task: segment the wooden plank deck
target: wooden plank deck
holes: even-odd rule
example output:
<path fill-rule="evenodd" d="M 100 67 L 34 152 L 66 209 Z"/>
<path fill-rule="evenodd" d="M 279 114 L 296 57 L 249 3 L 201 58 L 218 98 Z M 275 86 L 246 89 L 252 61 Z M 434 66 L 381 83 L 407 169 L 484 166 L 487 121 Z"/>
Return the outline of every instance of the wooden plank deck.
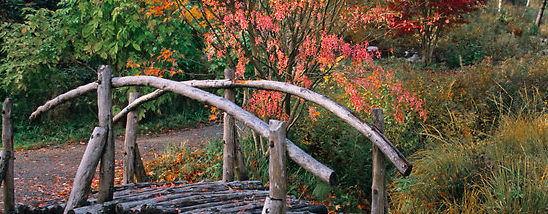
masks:
<path fill-rule="evenodd" d="M 265 198 L 268 196 L 268 192 L 259 181 L 239 181 L 227 183 L 206 181 L 203 181 L 198 183 L 190 184 L 186 182 L 160 183 L 144 183 L 119 186 L 115 187 L 114 200 L 100 204 L 96 202 L 95 195 L 91 197 L 89 205 L 75 209 L 73 213 L 114 213 L 118 214 L 133 213 L 217 213 L 261 213 Z M 287 213 L 327 213 L 326 207 L 311 205 L 305 201 L 297 200 L 292 196 L 287 196 Z M 49 213 L 57 214 L 62 212 L 64 204 L 50 205 L 32 209 L 27 207 L 18 207 L 17 211 L 24 214 Z"/>

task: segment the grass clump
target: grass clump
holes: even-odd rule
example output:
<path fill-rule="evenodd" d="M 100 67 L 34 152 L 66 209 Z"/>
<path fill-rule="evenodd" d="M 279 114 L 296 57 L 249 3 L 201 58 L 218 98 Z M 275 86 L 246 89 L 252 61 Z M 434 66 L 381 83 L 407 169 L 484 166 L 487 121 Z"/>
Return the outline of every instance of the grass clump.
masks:
<path fill-rule="evenodd" d="M 409 178 L 397 179 L 393 184 L 391 190 L 392 208 L 399 213 L 419 212 L 424 213 L 464 213 L 468 212 L 481 213 L 544 213 L 548 207 L 548 179 L 548 114 L 544 113 L 540 116 L 534 116 L 504 117 L 495 135 L 483 141 L 465 144 L 457 142 L 445 143 L 433 146 L 415 155 L 415 170 Z"/>

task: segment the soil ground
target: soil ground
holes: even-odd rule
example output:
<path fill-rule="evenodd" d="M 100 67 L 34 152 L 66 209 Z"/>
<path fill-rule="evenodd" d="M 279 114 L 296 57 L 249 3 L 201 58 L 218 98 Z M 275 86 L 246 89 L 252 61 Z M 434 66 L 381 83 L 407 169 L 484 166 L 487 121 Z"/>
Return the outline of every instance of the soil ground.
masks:
<path fill-rule="evenodd" d="M 15 191 L 16 203 L 32 206 L 37 206 L 46 201 L 68 198 L 76 171 L 86 147 L 86 142 L 80 143 L 64 144 L 32 150 L 15 151 Z M 144 162 L 152 160 L 155 156 L 160 155 L 167 147 L 184 145 L 191 146 L 196 146 L 204 143 L 211 139 L 222 139 L 222 124 L 202 124 L 195 128 L 185 128 L 167 133 L 153 136 L 139 136 L 137 142 Z M 119 137 L 116 141 L 116 170 L 121 171 L 122 148 L 123 144 L 122 138 Z M 117 184 L 122 179 L 117 177 Z M 2 199 L 0 190 L 0 201 Z"/>

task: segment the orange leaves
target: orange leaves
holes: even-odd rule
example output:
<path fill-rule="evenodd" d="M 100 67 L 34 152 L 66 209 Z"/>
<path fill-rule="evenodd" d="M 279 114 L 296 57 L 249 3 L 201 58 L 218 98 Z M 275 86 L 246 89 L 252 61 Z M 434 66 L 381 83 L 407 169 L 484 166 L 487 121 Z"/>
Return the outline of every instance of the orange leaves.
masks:
<path fill-rule="evenodd" d="M 210 109 L 209 121 L 213 121 L 219 119 L 220 117 L 221 112 L 217 107 L 213 106 L 211 106 Z M 208 105 L 203 106 L 207 108 L 208 108 Z"/>
<path fill-rule="evenodd" d="M 317 118 L 316 117 L 320 115 L 320 112 L 316 111 L 316 107 L 309 107 L 309 115 L 312 120 L 312 121 L 316 122 L 317 120 Z"/>
<path fill-rule="evenodd" d="M 183 71 L 178 68 L 177 58 L 184 58 L 184 56 L 170 49 L 164 49 L 155 57 L 155 61 L 149 61 L 137 62 L 131 59 L 126 62 L 126 67 L 136 70 L 138 75 L 146 75 L 162 77 L 167 74 L 171 76 L 177 73 L 182 73 Z"/>

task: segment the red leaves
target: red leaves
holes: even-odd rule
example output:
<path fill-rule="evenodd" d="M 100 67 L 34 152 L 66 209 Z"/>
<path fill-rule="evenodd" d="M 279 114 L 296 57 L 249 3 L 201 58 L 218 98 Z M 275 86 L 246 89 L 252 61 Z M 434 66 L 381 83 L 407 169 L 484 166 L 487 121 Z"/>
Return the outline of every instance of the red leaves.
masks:
<path fill-rule="evenodd" d="M 267 116 L 271 118 L 271 119 L 286 120 L 288 119 L 288 115 L 284 113 L 281 107 L 282 99 L 282 93 L 280 92 L 272 91 L 258 90 L 253 92 L 252 97 L 249 99 L 248 104 L 245 108 L 249 111 L 257 114 L 260 118 L 264 118 Z"/>
<path fill-rule="evenodd" d="M 452 27 L 456 24 L 466 22 L 463 15 L 476 10 L 486 3 L 486 0 L 449 0 L 445 1 L 435 0 L 394 0 L 389 3 L 389 9 L 398 14 L 395 18 L 392 28 L 398 30 L 403 33 L 411 33 L 417 31 L 424 32 L 428 26 L 447 27 Z M 429 14 L 428 16 L 424 16 L 424 14 Z"/>

